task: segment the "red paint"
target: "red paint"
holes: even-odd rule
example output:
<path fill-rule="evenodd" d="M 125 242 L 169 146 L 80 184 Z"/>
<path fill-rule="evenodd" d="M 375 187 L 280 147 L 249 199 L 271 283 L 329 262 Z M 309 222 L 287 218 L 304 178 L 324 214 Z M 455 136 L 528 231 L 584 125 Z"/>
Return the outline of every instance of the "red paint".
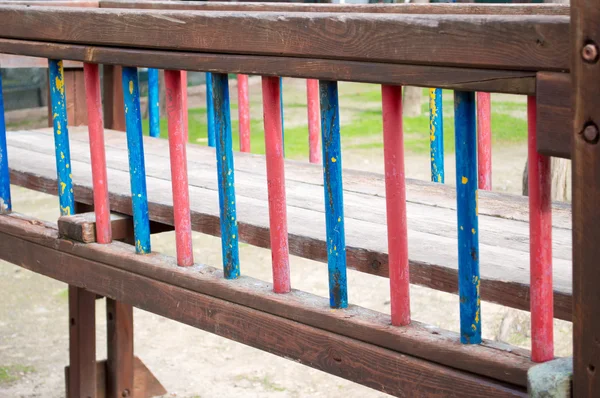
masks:
<path fill-rule="evenodd" d="M 488 190 L 492 190 L 492 168 L 491 159 L 492 155 L 491 134 L 491 93 L 477 92 L 477 121 L 478 143 L 478 150 L 477 154 L 478 162 L 478 183 L 479 189 Z"/>
<path fill-rule="evenodd" d="M 408 249 L 405 182 L 404 151 L 402 116 L 402 100 L 401 87 L 382 85 L 382 104 L 384 143 L 384 152 L 388 241 L 388 250 L 392 324 L 396 326 L 408 325 L 410 321 L 410 311 Z"/>
<path fill-rule="evenodd" d="M 307 79 L 307 97 L 308 119 L 309 143 L 309 159 L 310 163 L 320 163 L 320 150 L 319 146 L 320 126 L 319 86 L 318 80 L 314 79 Z"/>
<path fill-rule="evenodd" d="M 250 152 L 250 117 L 249 104 L 248 81 L 248 76 L 241 74 L 237 76 L 238 78 L 238 103 L 239 125 L 240 152 Z"/>
<path fill-rule="evenodd" d="M 530 273 L 531 277 L 530 286 L 532 342 L 532 361 L 537 362 L 543 362 L 554 358 L 553 337 L 553 300 L 552 277 L 552 231 L 550 158 L 539 154 L 537 150 L 536 125 L 536 98 L 531 95 L 528 99 L 528 180 L 530 219 Z"/>
<path fill-rule="evenodd" d="M 107 183 L 107 173 L 105 152 L 103 116 L 99 72 L 98 65 L 85 63 L 84 66 L 84 76 L 87 108 L 88 114 L 88 123 L 93 186 L 94 208 L 96 219 L 96 241 L 103 244 L 112 242 L 112 237 L 108 188 Z"/>
<path fill-rule="evenodd" d="M 269 207 L 270 234 L 274 287 L 275 293 L 285 293 L 291 290 L 289 263 L 285 181 L 280 100 L 280 86 L 278 77 L 263 77 L 262 80 L 264 124 Z"/>
<path fill-rule="evenodd" d="M 189 197 L 187 168 L 186 145 L 186 138 L 184 123 L 183 93 L 182 88 L 183 80 L 182 75 L 179 71 L 165 70 L 165 80 L 168 122 L 168 134 L 172 183 L 174 220 L 176 238 L 177 260 L 179 266 L 193 266 L 193 255 L 191 231 L 191 223 Z"/>
<path fill-rule="evenodd" d="M 188 133 L 189 129 L 188 118 L 188 107 L 187 78 L 187 71 L 181 71 L 182 91 L 182 96 L 183 118 L 183 123 L 185 135 L 185 142 L 188 142 L 188 138 L 189 134 Z"/>

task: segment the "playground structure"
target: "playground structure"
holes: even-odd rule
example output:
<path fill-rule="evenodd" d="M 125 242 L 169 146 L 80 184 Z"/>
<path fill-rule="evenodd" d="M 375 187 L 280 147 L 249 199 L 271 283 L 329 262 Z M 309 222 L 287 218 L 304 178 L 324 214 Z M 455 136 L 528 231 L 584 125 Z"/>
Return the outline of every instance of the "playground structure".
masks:
<path fill-rule="evenodd" d="M 599 167 L 596 91 L 590 82 L 599 79 L 596 23 L 600 9 L 580 0 L 570 6 L 394 5 L 336 5 L 114 1 L 79 3 L 88 7 L 61 7 L 61 2 L 0 6 L 0 53 L 49 59 L 53 130 L 0 132 L 0 197 L 5 215 L 0 216 L 0 258 L 69 284 L 70 336 L 69 396 L 147 396 L 133 382 L 140 367 L 133 358 L 132 305 L 398 396 L 525 396 L 528 370 L 539 363 L 553 360 L 552 321 L 554 317 L 574 322 L 573 396 L 600 396 L 600 381 L 596 375 L 600 337 L 597 259 Z M 455 90 L 457 188 L 404 179 L 401 85 L 432 87 L 431 101 L 435 109 L 440 87 Z M 484 140 L 478 137 L 475 92 L 528 95 L 529 199 L 489 192 Z M 386 176 L 342 169 L 337 81 L 381 83 Z M 280 76 L 308 79 L 309 98 L 319 89 L 323 167 L 284 160 Z M 232 153 L 227 74 L 262 75 L 266 157 Z M 215 149 L 186 144 L 184 70 L 210 72 Z M 481 339 L 480 299 L 532 312 L 532 352 Z M 409 282 L 459 294 L 461 331 L 458 335 L 410 320 Z M 165 69 L 169 142 L 141 136 L 137 67 Z M 391 316 L 353 306 L 346 280 L 346 268 L 390 278 Z M 45 223 L 11 211 L 10 183 L 58 195 L 62 216 L 55 225 Z M 291 289 L 289 253 L 328 263 L 330 296 L 326 299 Z M 549 155 L 573 159 L 573 207 L 550 203 Z M 273 284 L 245 277 L 238 256 L 238 241 L 272 249 Z M 191 230 L 222 237 L 223 271 L 193 263 Z M 106 296 L 110 338 L 107 363 L 96 367 L 94 304 L 97 295 Z M 70 88 L 60 60 L 84 62 L 85 108 L 69 99 Z M 150 252 L 150 234 L 175 228 L 177 259 Z M 441 183 L 438 144 L 442 138 L 432 111 L 432 179 Z M 68 103 L 85 114 L 87 127 L 69 128 Z M 101 99 L 98 65 L 111 65 L 104 70 L 104 104 Z M 105 385 L 96 381 L 104 371 Z"/>

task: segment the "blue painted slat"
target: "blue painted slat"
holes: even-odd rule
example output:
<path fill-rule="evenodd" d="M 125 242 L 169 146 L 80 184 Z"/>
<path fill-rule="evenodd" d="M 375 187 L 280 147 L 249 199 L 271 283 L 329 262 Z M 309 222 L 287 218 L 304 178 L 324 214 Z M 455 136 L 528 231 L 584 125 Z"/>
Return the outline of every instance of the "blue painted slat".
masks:
<path fill-rule="evenodd" d="M 437 88 L 433 88 L 429 90 L 429 94 L 430 124 L 429 123 L 430 139 L 431 181 L 434 182 L 445 183 L 444 171 L 443 115 L 442 89 Z"/>
<path fill-rule="evenodd" d="M 461 342 L 468 344 L 477 344 L 481 342 L 480 282 L 479 262 L 478 219 L 478 209 L 477 146 L 475 92 L 455 92 L 454 96 L 455 112 L 456 169 L 457 208 L 458 230 L 458 254 Z"/>
<path fill-rule="evenodd" d="M 65 90 L 64 81 L 64 73 L 62 61 L 56 60 L 49 60 L 50 95 L 52 108 L 57 174 L 58 190 L 61 215 L 67 215 L 74 214 L 74 198 L 72 184 L 72 173 L 70 161 L 70 150 L 69 141 Z"/>
<path fill-rule="evenodd" d="M 319 81 L 320 95 L 322 143 L 326 224 L 330 304 L 331 308 L 345 308 L 348 304 L 345 237 L 343 205 L 342 168 L 339 115 L 338 92 L 337 81 Z"/>
<path fill-rule="evenodd" d="M 152 137 L 160 137 L 160 127 L 159 84 L 159 70 L 154 68 L 148 68 L 148 95 L 149 117 L 149 135 Z"/>
<path fill-rule="evenodd" d="M 0 73 L 0 213 L 12 210 L 10 186 L 10 178 L 8 164 L 8 158 L 6 136 L 6 130 L 4 110 L 4 103 L 2 89 L 2 77 Z"/>
<path fill-rule="evenodd" d="M 227 74 L 221 74 L 213 73 L 212 78 L 212 84 L 214 105 L 216 149 L 219 195 L 221 236 L 224 274 L 226 279 L 234 279 L 240 276 L 238 242 L 239 238 L 237 224 L 236 203 L 234 177 L 234 161 L 233 156 L 229 92 Z"/>
<path fill-rule="evenodd" d="M 281 77 L 279 78 L 280 92 L 280 100 L 281 120 L 282 141 L 282 147 L 283 157 L 285 157 L 285 145 L 284 124 L 284 116 L 283 95 L 283 78 Z"/>
<path fill-rule="evenodd" d="M 140 107 L 139 85 L 137 68 L 133 67 L 123 67 L 122 72 L 122 79 L 124 98 L 126 129 L 129 163 L 134 228 L 134 232 L 136 252 L 142 254 L 151 252 L 147 191 L 142 130 Z"/>
<path fill-rule="evenodd" d="M 215 147 L 215 121 L 213 92 L 213 88 L 212 73 L 208 72 L 206 74 L 206 89 L 207 111 L 207 125 L 208 133 L 207 131 L 208 139 L 208 146 Z"/>

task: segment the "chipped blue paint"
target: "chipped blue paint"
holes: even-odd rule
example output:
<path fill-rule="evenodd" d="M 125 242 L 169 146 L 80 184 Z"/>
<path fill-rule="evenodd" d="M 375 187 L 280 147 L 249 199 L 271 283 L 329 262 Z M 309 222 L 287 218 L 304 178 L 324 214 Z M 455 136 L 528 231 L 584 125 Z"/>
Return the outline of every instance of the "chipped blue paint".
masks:
<path fill-rule="evenodd" d="M 431 181 L 433 182 L 444 183 L 444 157 L 443 122 L 443 112 L 442 89 L 436 88 L 429 89 L 429 99 L 430 121 L 429 127 L 430 137 L 430 150 L 431 172 Z"/>
<path fill-rule="evenodd" d="M 214 105 L 216 149 L 219 195 L 221 237 L 224 274 L 226 279 L 234 279 L 240 276 L 238 243 L 239 239 L 237 223 L 235 187 L 234 180 L 234 161 L 233 157 L 228 78 L 227 74 L 220 74 L 214 73 L 212 77 L 212 90 Z"/>
<path fill-rule="evenodd" d="M 285 148 L 284 121 L 284 116 L 283 95 L 283 78 L 281 77 L 279 78 L 280 92 L 280 100 L 281 120 L 282 141 L 282 147 L 283 157 L 285 157 Z"/>
<path fill-rule="evenodd" d="M 458 264 L 461 336 L 461 342 L 467 344 L 477 344 L 481 342 L 480 281 L 479 263 L 478 218 L 478 206 L 477 149 L 476 120 L 475 92 L 458 92 L 454 93 L 455 117 L 456 179 L 458 235 Z"/>
<path fill-rule="evenodd" d="M 139 85 L 137 68 L 133 67 L 123 67 L 122 72 L 122 81 L 124 98 L 126 129 L 129 162 L 130 180 L 134 227 L 134 233 L 136 252 L 142 254 L 149 253 L 151 250 L 149 220 L 143 142 L 140 107 Z"/>
<path fill-rule="evenodd" d="M 207 111 L 207 125 L 208 133 L 207 131 L 208 141 L 208 146 L 215 147 L 215 115 L 213 93 L 213 88 L 212 73 L 208 72 L 206 74 L 206 89 Z"/>
<path fill-rule="evenodd" d="M 62 61 L 56 60 L 49 60 L 50 95 L 51 99 L 54 134 L 58 189 L 60 209 L 61 215 L 67 215 L 74 214 L 74 197 L 72 183 L 72 172 L 70 158 L 70 153 L 65 90 L 64 73 Z"/>
<path fill-rule="evenodd" d="M 2 78 L 0 73 L 0 213 L 12 210 L 10 186 L 10 177 L 8 163 L 8 159 L 6 135 L 6 130 L 4 110 L 4 103 L 2 89 Z"/>
<path fill-rule="evenodd" d="M 337 81 L 319 81 L 320 96 L 323 166 L 326 221 L 327 246 L 329 281 L 330 307 L 335 308 L 345 308 L 348 304 L 345 236 L 343 206 L 342 167 L 338 95 Z"/>
<path fill-rule="evenodd" d="M 148 96 L 149 118 L 149 135 L 152 137 L 160 137 L 160 128 L 159 83 L 159 69 L 149 68 L 148 71 Z"/>

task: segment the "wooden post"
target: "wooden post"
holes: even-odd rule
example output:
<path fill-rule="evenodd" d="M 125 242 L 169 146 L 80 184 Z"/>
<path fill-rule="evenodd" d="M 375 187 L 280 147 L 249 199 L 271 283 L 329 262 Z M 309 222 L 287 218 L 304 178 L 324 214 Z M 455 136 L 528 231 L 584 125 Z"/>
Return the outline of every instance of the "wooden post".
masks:
<path fill-rule="evenodd" d="M 122 66 L 104 65 L 103 70 L 104 109 L 104 114 L 105 128 L 114 130 L 123 131 L 126 131 L 125 118 L 122 84 Z"/>
<path fill-rule="evenodd" d="M 600 282 L 600 267 L 598 263 L 600 256 L 600 207 L 598 201 L 600 197 L 600 151 L 598 126 L 600 125 L 600 100 L 597 83 L 600 79 L 599 47 L 600 39 L 600 6 L 597 2 L 588 0 L 572 0 L 571 5 L 571 42 L 573 47 L 571 67 L 573 90 L 574 123 L 572 156 L 573 164 L 573 307 L 574 366 L 573 397 L 600 397 L 600 316 L 600 290 L 598 286 Z"/>
<path fill-rule="evenodd" d="M 69 286 L 69 314 L 70 318 L 69 337 L 70 369 L 69 373 L 68 398 L 96 398 L 96 347 L 95 324 L 95 308 L 96 294 L 74 286 Z"/>
<path fill-rule="evenodd" d="M 107 385 L 107 397 L 122 397 L 126 398 L 131 396 L 134 389 L 133 378 L 134 374 L 133 337 L 133 309 L 131 305 L 106 298 L 107 320 L 107 377 L 106 381 Z"/>

